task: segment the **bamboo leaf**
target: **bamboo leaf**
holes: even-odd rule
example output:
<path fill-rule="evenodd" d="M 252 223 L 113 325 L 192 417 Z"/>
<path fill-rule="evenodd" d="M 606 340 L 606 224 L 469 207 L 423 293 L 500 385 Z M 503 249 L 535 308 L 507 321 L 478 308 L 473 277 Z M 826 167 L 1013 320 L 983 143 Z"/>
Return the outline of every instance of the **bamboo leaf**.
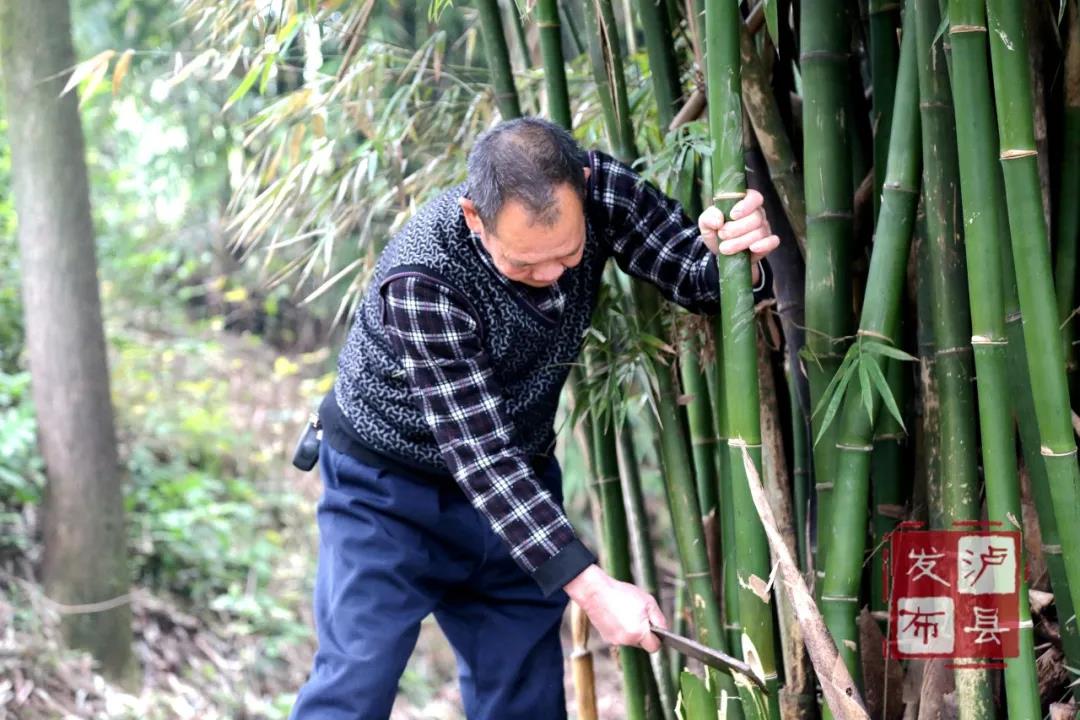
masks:
<path fill-rule="evenodd" d="M 942 18 L 939 26 L 931 42 L 931 46 L 936 45 L 947 30 L 949 26 L 949 18 L 946 13 Z"/>
<path fill-rule="evenodd" d="M 259 75 L 262 69 L 261 65 L 254 62 L 240 83 L 227 100 L 222 109 L 223 112 L 244 96 L 250 89 Z"/>
<path fill-rule="evenodd" d="M 854 361 L 857 352 L 854 345 L 848 351 L 844 359 L 824 391 L 818 405 L 813 411 L 811 417 L 815 417 L 820 412 L 821 408 L 827 405 L 831 397 L 837 386 Z M 803 349 L 809 348 L 805 345 Z"/>
<path fill-rule="evenodd" d="M 130 47 L 121 56 L 115 65 L 112 77 L 112 92 L 115 97 L 118 93 L 123 79 L 129 70 L 134 52 Z"/>
<path fill-rule="evenodd" d="M 97 72 L 100 65 L 105 65 L 106 67 L 115 53 L 114 50 L 109 49 L 104 51 L 85 61 L 76 65 L 73 70 L 71 75 L 60 94 L 63 95 L 67 93 L 82 82 L 82 80 Z"/>
<path fill-rule="evenodd" d="M 863 404 L 867 412 L 869 421 L 873 424 L 873 402 L 871 382 L 863 359 L 861 355 L 858 365 L 859 382 Z"/>
<path fill-rule="evenodd" d="M 81 95 L 79 103 L 80 108 L 91 98 L 96 90 L 103 80 L 108 70 L 111 57 L 114 53 L 111 51 L 106 51 L 110 54 L 98 63 L 89 77 L 84 91 Z"/>
<path fill-rule="evenodd" d="M 898 422 L 905 433 L 907 432 L 899 409 L 882 371 L 876 360 L 870 356 L 866 356 L 869 374 L 885 404 L 893 418 Z"/>
<path fill-rule="evenodd" d="M 864 351 L 885 356 L 902 361 L 917 362 L 918 358 L 903 351 L 897 348 L 880 342 L 870 341 L 863 342 Z"/>
<path fill-rule="evenodd" d="M 764 7 L 765 19 L 768 33 L 774 44 L 778 46 L 780 41 L 778 30 L 778 0 L 764 0 Z"/>
<path fill-rule="evenodd" d="M 847 386 L 854 375 L 854 366 L 849 366 L 845 372 L 837 387 L 830 401 L 820 429 L 818 434 L 814 441 L 815 447 L 830 424 L 837 412 L 843 399 Z"/>

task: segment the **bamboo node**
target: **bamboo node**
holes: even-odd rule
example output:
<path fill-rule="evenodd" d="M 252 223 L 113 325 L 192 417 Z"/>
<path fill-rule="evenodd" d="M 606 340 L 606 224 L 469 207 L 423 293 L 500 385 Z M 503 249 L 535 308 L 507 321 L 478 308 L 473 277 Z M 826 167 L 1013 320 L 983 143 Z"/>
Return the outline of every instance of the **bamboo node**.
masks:
<path fill-rule="evenodd" d="M 1044 544 L 1042 548 L 1044 554 L 1060 555 L 1062 551 L 1060 544 L 1052 544 L 1048 545 Z"/>
<path fill-rule="evenodd" d="M 711 577 L 711 571 L 700 571 L 698 572 L 688 573 L 684 573 L 684 577 L 688 579 L 696 578 L 701 577 Z"/>
<path fill-rule="evenodd" d="M 619 476 L 610 476 L 608 477 L 598 478 L 588 484 L 592 486 L 599 486 L 619 482 Z"/>
<path fill-rule="evenodd" d="M 1001 160 L 1009 160 L 1020 159 L 1037 156 L 1038 152 L 1034 149 L 1009 149 L 1007 150 L 1002 150 L 999 156 Z"/>
<path fill-rule="evenodd" d="M 1013 322 L 1022 319 L 1022 311 L 1018 310 L 1006 314 L 1006 323 Z"/>
<path fill-rule="evenodd" d="M 1042 446 L 1040 451 L 1042 456 L 1047 457 L 1067 457 L 1076 454 L 1077 450 L 1075 446 L 1067 451 L 1057 452 L 1045 445 Z"/>
<path fill-rule="evenodd" d="M 982 335 L 973 335 L 971 338 L 971 343 L 974 347 L 978 345 L 985 346 L 1004 346 L 1008 344 L 1007 339 L 996 339 Z"/>
<path fill-rule="evenodd" d="M 728 443 L 729 447 L 744 448 L 753 449 L 762 447 L 761 443 L 749 443 L 742 439 L 736 437 L 728 439 Z"/>
<path fill-rule="evenodd" d="M 987 28 L 983 25 L 965 24 L 956 24 L 950 26 L 950 34 L 956 34 L 980 32 L 987 32 Z"/>
<path fill-rule="evenodd" d="M 702 446 L 716 444 L 721 439 L 718 437 L 712 437 L 710 438 L 699 438 L 692 441 L 693 446 Z"/>
<path fill-rule="evenodd" d="M 825 482 L 821 482 L 815 483 L 815 489 L 820 490 L 830 490 L 834 488 L 834 483 L 830 481 Z"/>
<path fill-rule="evenodd" d="M 859 598 L 848 596 L 826 595 L 822 594 L 821 597 L 822 601 L 857 603 Z"/>
<path fill-rule="evenodd" d="M 944 355 L 957 354 L 964 352 L 971 352 L 971 346 L 967 345 L 954 347 L 938 349 L 934 354 L 939 357 Z"/>
<path fill-rule="evenodd" d="M 870 452 L 874 449 L 872 445 L 853 445 L 841 443 L 836 443 L 835 447 L 841 450 L 856 452 Z"/>
<path fill-rule="evenodd" d="M 1026 620 L 1022 620 L 1018 622 L 1017 627 L 1021 629 L 1030 629 L 1034 627 L 1033 622 L 1030 618 Z"/>
<path fill-rule="evenodd" d="M 88 614 L 104 612 L 120 607 L 131 602 L 133 595 L 129 592 L 112 598 L 98 602 L 79 604 L 66 604 L 50 598 L 42 593 L 41 598 L 45 603 L 56 612 L 62 615 Z"/>
<path fill-rule="evenodd" d="M 864 329 L 859 329 L 857 332 L 857 336 L 877 338 L 887 342 L 891 345 L 893 341 L 889 336 L 872 330 Z"/>
<path fill-rule="evenodd" d="M 540 28 L 560 28 L 560 24 L 553 22 L 537 22 L 536 25 Z"/>
<path fill-rule="evenodd" d="M 718 192 L 713 195 L 714 202 L 724 200 L 740 200 L 746 197 L 746 191 L 725 191 L 723 192 Z"/>

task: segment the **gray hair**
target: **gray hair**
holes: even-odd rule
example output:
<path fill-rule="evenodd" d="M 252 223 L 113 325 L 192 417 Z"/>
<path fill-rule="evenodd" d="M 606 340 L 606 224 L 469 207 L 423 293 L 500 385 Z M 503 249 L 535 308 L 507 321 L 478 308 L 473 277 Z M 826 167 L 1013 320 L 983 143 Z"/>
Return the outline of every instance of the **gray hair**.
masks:
<path fill-rule="evenodd" d="M 513 199 L 522 203 L 537 221 L 549 226 L 558 218 L 558 211 L 554 191 L 559 185 L 568 184 L 583 201 L 585 194 L 585 181 L 583 168 L 588 165 L 588 156 L 565 129 L 544 119 L 533 117 L 524 117 L 500 123 L 479 137 L 468 157 L 468 192 L 484 225 L 493 229 L 496 215 L 507 201 Z"/>

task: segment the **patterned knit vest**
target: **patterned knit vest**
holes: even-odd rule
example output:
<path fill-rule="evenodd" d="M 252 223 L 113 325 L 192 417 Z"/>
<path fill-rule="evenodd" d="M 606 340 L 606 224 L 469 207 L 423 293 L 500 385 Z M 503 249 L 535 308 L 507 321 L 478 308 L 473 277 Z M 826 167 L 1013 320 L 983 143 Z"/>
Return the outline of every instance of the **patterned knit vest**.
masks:
<path fill-rule="evenodd" d="M 561 388 L 578 354 L 596 302 L 602 270 L 611 250 L 603 237 L 600 214 L 592 212 L 586 199 L 587 237 L 582 262 L 564 272 L 558 282 L 566 303 L 558 320 L 547 318 L 528 302 L 520 288 L 506 282 L 479 253 L 484 252 L 470 235 L 457 199 L 465 193 L 464 184 L 450 189 L 423 206 L 387 244 L 376 266 L 339 359 L 339 372 L 333 395 L 351 438 L 363 447 L 418 470 L 444 475 L 447 470 L 434 437 L 406 380 L 404 368 L 388 342 L 384 328 L 382 290 L 391 279 L 415 274 L 440 281 L 467 299 L 480 328 L 481 342 L 504 396 L 503 410 L 516 430 L 516 445 L 535 458 L 550 455 L 554 444 L 553 422 Z"/>

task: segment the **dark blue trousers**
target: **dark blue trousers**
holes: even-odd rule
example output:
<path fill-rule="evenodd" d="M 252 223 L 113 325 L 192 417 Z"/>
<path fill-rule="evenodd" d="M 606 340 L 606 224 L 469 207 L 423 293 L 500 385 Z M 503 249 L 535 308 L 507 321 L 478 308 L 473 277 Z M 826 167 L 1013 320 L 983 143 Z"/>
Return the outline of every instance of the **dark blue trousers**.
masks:
<path fill-rule="evenodd" d="M 389 717 L 400 677 L 415 645 L 421 620 L 432 612 L 456 653 L 464 709 L 469 720 L 564 719 L 563 658 L 558 628 L 568 599 L 562 591 L 545 599 L 536 583 L 514 563 L 506 546 L 453 482 L 439 483 L 370 465 L 331 448 L 324 440 L 319 460 L 325 490 L 317 510 L 320 545 L 314 597 L 314 612 L 318 646 L 309 680 L 301 689 L 290 718 L 297 720 L 377 720 Z M 554 461 L 541 479 L 561 502 L 561 475 Z"/>

